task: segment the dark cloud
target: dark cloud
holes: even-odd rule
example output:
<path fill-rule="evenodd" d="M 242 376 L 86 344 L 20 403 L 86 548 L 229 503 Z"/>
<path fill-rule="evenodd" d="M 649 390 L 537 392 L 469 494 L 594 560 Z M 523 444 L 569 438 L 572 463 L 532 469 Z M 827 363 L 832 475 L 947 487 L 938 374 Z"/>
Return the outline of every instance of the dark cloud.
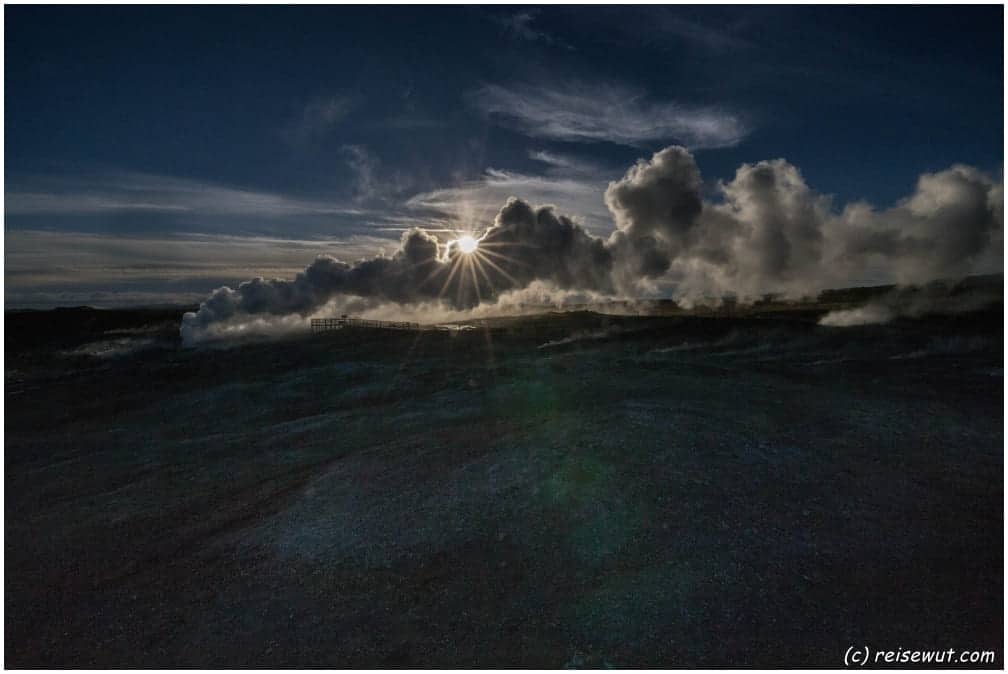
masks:
<path fill-rule="evenodd" d="M 443 263 L 438 259 L 439 244 L 436 238 L 417 228 L 404 233 L 398 251 L 391 257 L 380 256 L 363 260 L 351 265 L 327 255 L 320 256 L 292 280 L 255 278 L 239 285 L 237 289 L 222 286 L 201 304 L 198 311 L 185 314 L 182 327 L 183 337 L 193 339 L 198 332 L 214 323 L 231 319 L 237 316 L 307 314 L 317 309 L 336 294 L 344 294 L 376 298 L 405 304 L 429 298 L 424 292 L 424 282 L 431 269 Z"/>
<path fill-rule="evenodd" d="M 682 147 L 673 146 L 657 152 L 650 160 L 640 160 L 620 180 L 610 183 L 605 194 L 605 201 L 613 215 L 617 227 L 631 239 L 657 235 L 675 249 L 685 246 L 703 208 L 701 196 L 702 180 L 699 170 L 691 154 Z"/>
<path fill-rule="evenodd" d="M 611 290 L 610 277 L 612 258 L 602 239 L 592 236 L 567 216 L 556 214 L 551 206 L 535 208 L 520 199 L 512 198 L 497 215 L 493 225 L 484 237 L 483 242 L 491 252 L 499 252 L 514 260 L 510 265 L 507 259 L 497 259 L 498 263 L 508 266 L 521 286 L 536 280 L 548 281 L 563 289 Z"/>
<path fill-rule="evenodd" d="M 672 260 L 691 244 L 703 206 L 701 195 L 702 181 L 699 170 L 691 154 L 682 147 L 673 146 L 657 152 L 650 160 L 640 160 L 619 180 L 610 183 L 605 193 L 605 202 L 613 216 L 617 229 L 607 243 L 619 259 L 618 286 L 631 289 L 638 279 L 658 277 L 668 271 Z"/>

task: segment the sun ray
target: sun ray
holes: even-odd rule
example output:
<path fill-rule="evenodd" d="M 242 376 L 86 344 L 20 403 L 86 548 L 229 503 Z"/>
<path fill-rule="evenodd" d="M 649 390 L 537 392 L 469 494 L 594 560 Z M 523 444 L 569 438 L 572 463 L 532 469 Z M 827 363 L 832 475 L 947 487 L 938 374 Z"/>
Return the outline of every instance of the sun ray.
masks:
<path fill-rule="evenodd" d="M 488 250 L 481 251 L 486 255 L 511 263 L 526 267 L 527 268 L 531 266 L 523 261 L 501 253 Z"/>
<path fill-rule="evenodd" d="M 432 280 L 435 276 L 444 271 L 444 267 L 438 264 L 428 276 L 421 281 L 418 287 L 422 287 Z M 436 258 L 416 265 L 418 267 L 431 262 L 439 262 Z"/>
<path fill-rule="evenodd" d="M 450 272 L 441 289 L 439 292 L 439 296 L 443 296 L 451 282 L 453 277 L 455 276 L 458 270 L 461 267 L 460 260 L 457 256 L 451 268 Z"/>
<path fill-rule="evenodd" d="M 480 241 L 480 248 L 498 248 L 521 247 L 531 248 L 535 247 L 533 244 L 525 242 L 504 242 L 484 241 Z"/>
<path fill-rule="evenodd" d="M 479 284 L 475 269 L 476 264 L 473 255 L 468 255 L 467 260 L 468 266 L 476 295 L 478 304 L 482 302 L 482 296 L 479 288 Z"/>
<path fill-rule="evenodd" d="M 456 286 L 456 306 L 462 306 L 463 291 L 464 285 L 463 281 L 464 270 L 459 276 Z M 459 268 L 464 269 L 467 256 L 459 255 Z"/>
<path fill-rule="evenodd" d="M 483 257 L 482 261 L 486 263 L 499 272 L 506 278 L 514 285 L 518 286 L 522 285 L 513 276 L 487 257 Z"/>
<path fill-rule="evenodd" d="M 494 286 L 493 282 L 482 267 L 482 261 L 484 260 L 477 250 L 477 253 L 473 257 L 473 265 L 474 267 L 486 281 L 489 287 L 493 290 Z"/>

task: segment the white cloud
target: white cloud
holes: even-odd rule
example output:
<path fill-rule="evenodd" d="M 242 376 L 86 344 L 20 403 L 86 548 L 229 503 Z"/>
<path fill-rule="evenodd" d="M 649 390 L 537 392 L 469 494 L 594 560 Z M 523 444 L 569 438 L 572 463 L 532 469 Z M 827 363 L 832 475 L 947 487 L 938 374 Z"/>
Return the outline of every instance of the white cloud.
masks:
<path fill-rule="evenodd" d="M 672 140 L 693 149 L 733 146 L 742 140 L 748 132 L 748 126 L 738 114 L 715 107 L 694 106 L 675 102 L 650 100 L 642 93 L 622 86 L 609 84 L 582 84 L 563 87 L 533 86 L 509 87 L 491 83 L 472 93 L 469 99 L 474 106 L 503 125 L 512 127 L 530 136 L 566 141 L 589 142 L 603 141 L 628 146 L 641 146 L 650 142 Z"/>
<path fill-rule="evenodd" d="M 547 166 L 547 170 L 550 174 L 561 175 L 575 175 L 597 177 L 601 178 L 605 169 L 597 164 L 571 155 L 557 153 L 544 150 L 529 151 L 530 158 Z"/>

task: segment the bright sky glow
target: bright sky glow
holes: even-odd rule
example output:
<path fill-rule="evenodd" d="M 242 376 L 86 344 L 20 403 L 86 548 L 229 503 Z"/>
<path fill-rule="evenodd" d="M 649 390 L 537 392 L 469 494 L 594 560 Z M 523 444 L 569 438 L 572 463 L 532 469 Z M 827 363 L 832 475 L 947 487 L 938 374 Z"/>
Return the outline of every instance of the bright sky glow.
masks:
<path fill-rule="evenodd" d="M 478 247 L 478 242 L 473 236 L 465 235 L 459 238 L 456 242 L 460 251 L 465 254 L 470 254 L 476 251 Z"/>

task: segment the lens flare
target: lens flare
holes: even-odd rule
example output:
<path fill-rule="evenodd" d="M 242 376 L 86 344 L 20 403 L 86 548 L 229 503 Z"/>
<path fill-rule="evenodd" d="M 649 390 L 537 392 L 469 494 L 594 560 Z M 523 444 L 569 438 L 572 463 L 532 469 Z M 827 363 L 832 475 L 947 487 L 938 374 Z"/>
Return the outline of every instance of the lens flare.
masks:
<path fill-rule="evenodd" d="M 524 262 L 501 252 L 512 246 L 528 245 L 516 242 L 496 241 L 485 232 L 480 238 L 464 231 L 454 230 L 455 238 L 448 241 L 439 260 L 446 264 L 437 265 L 421 283 L 421 287 L 430 282 L 440 283 L 439 297 L 454 292 L 457 304 L 461 305 L 464 292 L 470 291 L 477 304 L 487 297 L 495 297 L 501 289 L 498 284 L 503 283 L 503 289 L 519 287 L 523 284 L 505 267 L 518 266 L 527 266 Z"/>

